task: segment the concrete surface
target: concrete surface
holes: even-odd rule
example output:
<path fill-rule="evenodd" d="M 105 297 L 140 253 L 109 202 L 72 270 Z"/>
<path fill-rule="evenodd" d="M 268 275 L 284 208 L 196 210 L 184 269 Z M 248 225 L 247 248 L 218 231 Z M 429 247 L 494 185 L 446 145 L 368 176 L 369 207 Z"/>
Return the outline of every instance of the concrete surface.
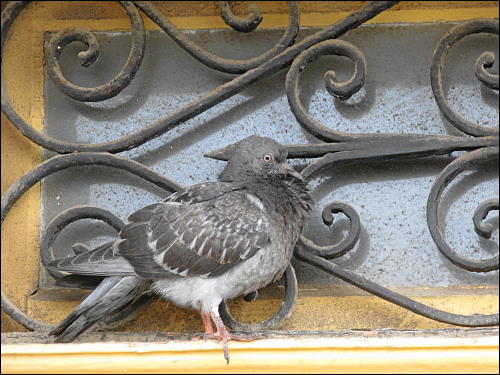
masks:
<path fill-rule="evenodd" d="M 330 234 L 321 223 L 320 212 L 329 201 L 341 201 L 352 205 L 361 216 L 362 228 L 360 242 L 350 253 L 334 261 L 382 285 L 399 287 L 439 286 L 498 285 L 498 271 L 481 274 L 468 272 L 453 265 L 439 253 L 429 233 L 425 216 L 426 199 L 435 177 L 452 158 L 440 157 L 407 161 L 372 163 L 334 169 L 310 183 L 318 206 L 307 232 L 320 243 L 337 242 L 347 227 L 347 220 L 341 218 Z M 454 25 L 445 23 L 429 25 L 365 25 L 343 37 L 364 51 L 368 64 L 368 76 L 365 88 L 346 103 L 337 102 L 324 90 L 323 71 L 335 67 L 340 79 L 349 77 L 351 62 L 339 57 L 325 57 L 308 67 L 302 80 L 303 100 L 318 120 L 336 129 L 352 133 L 367 132 L 400 132 L 426 134 L 458 134 L 441 116 L 432 95 L 429 79 L 430 60 L 437 41 Z M 45 94 L 45 132 L 63 140 L 93 143 L 109 141 L 138 130 L 230 79 L 231 75 L 213 71 L 192 58 L 161 32 L 149 32 L 144 62 L 132 84 L 116 97 L 101 103 L 78 103 L 66 97 L 47 78 Z M 266 80 L 260 82 L 169 132 L 135 149 L 120 154 L 134 159 L 186 185 L 216 179 L 225 162 L 202 158 L 205 152 L 222 147 L 252 134 L 272 137 L 282 143 L 309 143 L 315 140 L 298 125 L 289 108 L 284 87 L 284 71 Z M 167 196 L 165 192 L 128 174 L 101 167 L 87 167 L 61 172 L 45 180 L 42 190 L 42 229 L 57 212 L 77 204 L 94 204 L 108 209 L 124 219 L 137 209 Z M 498 195 L 498 172 L 490 165 L 481 172 L 466 173 L 448 188 L 443 202 L 447 236 L 451 245 L 462 254 L 477 259 L 493 256 L 498 250 L 498 230 L 491 240 L 478 240 L 472 224 L 472 213 L 480 202 Z M 473 62 L 480 53 L 495 48 L 498 56 L 498 37 L 481 35 L 467 37 L 451 51 L 446 68 L 449 102 L 467 119 L 491 126 L 498 123 L 498 94 L 482 88 L 473 75 Z M 79 48 L 75 43 L 65 50 L 62 57 L 63 70 L 70 81 L 90 87 L 105 82 L 121 68 L 129 50 L 128 33 L 97 33 L 102 55 L 95 65 L 85 69 L 77 64 L 75 56 Z M 226 57 L 251 57 L 263 51 L 279 38 L 280 31 L 264 30 L 245 35 L 226 30 L 187 32 L 191 38 L 212 51 Z M 86 222 L 71 224 L 57 243 L 63 257 L 73 242 L 86 242 L 97 235 L 99 244 L 114 233 L 104 225 Z M 300 287 L 318 288 L 328 295 L 330 287 L 345 283 L 308 265 L 295 262 Z M 316 30 L 309 29 L 299 32 L 299 40 Z M 498 217 L 490 213 L 489 220 L 498 227 Z M 294 160 L 300 167 L 308 161 Z M 51 286 L 50 280 L 43 279 L 44 286 Z"/>

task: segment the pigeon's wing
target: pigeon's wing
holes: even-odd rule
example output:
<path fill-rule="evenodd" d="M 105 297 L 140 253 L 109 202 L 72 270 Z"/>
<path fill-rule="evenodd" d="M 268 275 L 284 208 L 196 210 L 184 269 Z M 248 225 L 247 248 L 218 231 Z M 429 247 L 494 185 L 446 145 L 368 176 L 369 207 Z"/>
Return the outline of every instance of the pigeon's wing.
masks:
<path fill-rule="evenodd" d="M 113 249 L 114 241 L 100 246 L 92 250 L 52 261 L 46 265 L 46 268 L 58 271 L 64 275 L 77 275 L 100 276 L 131 276 L 135 275 L 134 269 L 128 261 L 122 257 L 115 255 Z"/>
<path fill-rule="evenodd" d="M 191 186 L 185 190 L 170 195 L 165 201 L 168 202 L 191 203 L 200 203 L 216 199 L 226 194 L 242 190 L 242 186 L 236 183 L 214 182 L 207 182 Z"/>
<path fill-rule="evenodd" d="M 207 277 L 219 275 L 240 262 L 249 258 L 269 243 L 269 222 L 263 206 L 257 198 L 248 194 L 243 190 L 226 183 L 209 183 L 194 186 L 182 193 L 177 193 L 166 201 L 149 206 L 129 216 L 130 223 L 120 233 L 121 241 L 117 243 L 115 252 L 128 260 L 139 276 L 147 278 L 163 278 L 173 274 L 184 276 L 197 276 Z"/>

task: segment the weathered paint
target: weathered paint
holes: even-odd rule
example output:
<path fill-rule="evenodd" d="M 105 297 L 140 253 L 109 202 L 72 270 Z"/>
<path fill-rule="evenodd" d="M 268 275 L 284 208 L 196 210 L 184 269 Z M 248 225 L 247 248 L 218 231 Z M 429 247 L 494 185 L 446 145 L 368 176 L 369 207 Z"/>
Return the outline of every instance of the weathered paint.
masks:
<path fill-rule="evenodd" d="M 54 344 L 8 345 L 2 349 L 2 373 L 196 373 L 368 373 L 498 373 L 498 338 L 493 335 L 470 338 L 456 337 L 407 337 L 401 338 L 360 335 L 356 337 L 317 337 L 273 338 L 244 343 L 230 342 L 231 362 L 227 365 L 222 356 L 221 344 L 217 342 L 189 341 L 173 341 L 166 343 L 99 343 L 58 345 Z"/>
<path fill-rule="evenodd" d="M 119 5 L 106 2 L 43 2 L 27 8 L 14 24 L 10 38 L 5 47 L 3 66 L 8 90 L 19 113 L 39 130 L 43 125 L 43 32 L 76 25 L 95 30 L 129 30 L 129 23 Z M 28 298 L 37 282 L 40 196 L 38 185 L 16 204 L 2 228 L 2 287 L 11 300 L 35 318 L 52 323 L 57 322 L 77 305 L 79 301 L 53 302 Z M 283 329 L 332 329 L 355 328 L 372 329 L 382 326 L 403 329 L 439 328 L 444 325 L 416 315 L 372 296 L 346 296 L 337 298 L 307 297 L 299 299 L 293 316 Z M 381 362 L 375 358 L 362 363 L 366 371 L 412 371 L 418 362 L 426 371 L 498 372 L 498 343 L 483 344 L 476 340 L 451 349 L 441 342 L 431 351 L 441 358 L 439 368 L 432 367 L 428 360 L 429 350 L 414 345 L 404 349 L 382 349 L 380 341 L 371 348 L 351 348 L 353 356 L 342 357 L 343 350 L 334 351 L 341 358 L 334 368 L 340 372 L 359 371 L 359 354 L 380 350 L 378 358 L 392 358 L 391 362 Z M 150 354 L 142 356 L 132 343 L 129 347 L 134 356 L 120 348 L 102 344 L 98 347 L 92 344 L 92 352 L 77 346 L 67 346 L 73 355 L 60 355 L 65 345 L 49 346 L 4 346 L 1 358 L 10 360 L 1 372 L 17 372 L 40 371 L 40 359 L 61 359 L 53 364 L 62 367 L 46 370 L 67 372 L 68 367 L 84 369 L 75 365 L 77 358 L 96 367 L 98 362 L 88 361 L 89 356 L 98 359 L 97 353 L 106 347 L 117 356 L 104 355 L 111 366 L 124 357 L 136 366 L 144 366 L 152 359 L 151 354 L 166 359 L 166 353 L 153 348 Z M 371 22 L 426 22 L 463 20 L 478 17 L 494 17 L 498 15 L 498 1 L 493 1 L 471 2 L 403 2 Z M 20 135 L 2 114 L 1 140 L 2 170 L 2 193 L 16 180 L 41 161 L 39 148 Z M 305 358 L 292 352 L 291 348 L 304 348 L 304 342 L 283 341 L 278 351 L 271 351 L 267 339 L 259 343 L 235 343 L 234 348 L 246 348 L 242 352 L 249 361 L 257 350 L 266 356 L 259 371 L 271 372 L 271 365 L 280 362 L 290 367 L 279 366 L 280 371 L 306 369 L 312 372 L 332 371 L 320 357 L 331 359 L 332 347 L 324 352 L 315 347 L 319 357 L 312 358 L 307 350 Z M 181 332 L 198 331 L 202 328 L 196 313 L 176 308 L 166 302 L 151 304 L 142 314 L 122 326 L 127 331 L 157 330 Z M 228 28 L 217 15 L 218 10 L 208 2 L 192 2 L 187 6 L 181 2 L 170 2 L 160 5 L 166 14 L 172 16 L 172 22 L 181 29 Z M 499 297 L 488 293 L 475 297 L 473 302 L 465 292 L 462 296 L 420 297 L 415 299 L 457 313 L 491 313 L 497 310 Z M 352 2 L 303 2 L 302 9 L 301 26 L 324 26 L 341 18 L 359 5 Z M 264 17 L 261 27 L 283 27 L 286 22 L 285 7 L 263 3 L 262 10 Z M 239 308 L 245 309 L 245 314 L 251 320 L 260 319 L 262 311 L 276 306 L 281 302 L 271 299 L 264 299 L 254 303 L 237 303 L 232 305 L 236 316 Z M 221 357 L 218 344 L 205 344 L 213 350 L 208 357 L 195 347 L 182 353 L 190 358 L 196 358 L 196 364 L 203 368 Z M 2 313 L 2 332 L 21 331 L 21 327 Z M 150 313 L 158 313 L 163 317 L 156 322 L 150 319 Z M 146 20 L 146 29 L 158 29 L 150 21 Z M 240 371 L 248 370 L 249 362 L 242 363 Z M 183 350 L 183 344 L 170 343 L 178 350 Z M 237 362 L 239 353 L 236 349 L 232 363 Z M 167 370 L 163 362 L 156 369 Z M 213 372 L 219 372 L 227 367 L 219 367 Z M 111 373 L 117 371 L 116 367 L 110 368 Z"/>

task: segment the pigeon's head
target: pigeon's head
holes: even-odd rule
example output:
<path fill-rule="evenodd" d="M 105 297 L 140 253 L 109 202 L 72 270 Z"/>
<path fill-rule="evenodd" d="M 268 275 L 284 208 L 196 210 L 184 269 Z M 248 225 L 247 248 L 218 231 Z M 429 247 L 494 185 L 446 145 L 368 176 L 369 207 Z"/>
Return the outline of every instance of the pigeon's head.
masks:
<path fill-rule="evenodd" d="M 303 181 L 303 177 L 289 164 L 286 161 L 288 152 L 284 146 L 270 138 L 255 136 L 250 136 L 238 142 L 231 147 L 229 161 L 219 177 L 221 181 L 229 181 L 233 182 L 251 179 L 278 179 L 282 178 L 293 179 Z"/>

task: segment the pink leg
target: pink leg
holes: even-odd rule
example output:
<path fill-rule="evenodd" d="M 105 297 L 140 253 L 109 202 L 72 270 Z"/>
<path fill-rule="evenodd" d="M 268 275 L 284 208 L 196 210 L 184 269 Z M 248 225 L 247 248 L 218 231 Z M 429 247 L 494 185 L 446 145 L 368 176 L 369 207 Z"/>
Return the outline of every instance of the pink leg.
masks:
<path fill-rule="evenodd" d="M 214 333 L 214 332 L 210 316 L 208 313 L 203 313 L 202 311 L 201 315 L 201 319 L 202 318 L 205 330 L 205 334 L 210 335 Z"/>
<path fill-rule="evenodd" d="M 247 335 L 238 335 L 232 334 L 228 331 L 223 322 L 219 314 L 217 307 L 210 311 L 209 316 L 211 317 L 217 328 L 217 332 L 213 334 L 206 338 L 222 339 L 223 343 L 224 353 L 224 357 L 229 365 L 228 343 L 229 340 L 242 341 L 249 341 L 254 340 L 257 338 Z"/>
<path fill-rule="evenodd" d="M 213 336 L 214 334 L 214 330 L 213 328 L 211 319 L 209 314 L 207 313 L 200 312 L 201 317 L 204 325 L 205 335 L 205 336 Z M 201 339 L 204 335 L 197 335 L 193 337 L 193 340 L 197 341 Z"/>

